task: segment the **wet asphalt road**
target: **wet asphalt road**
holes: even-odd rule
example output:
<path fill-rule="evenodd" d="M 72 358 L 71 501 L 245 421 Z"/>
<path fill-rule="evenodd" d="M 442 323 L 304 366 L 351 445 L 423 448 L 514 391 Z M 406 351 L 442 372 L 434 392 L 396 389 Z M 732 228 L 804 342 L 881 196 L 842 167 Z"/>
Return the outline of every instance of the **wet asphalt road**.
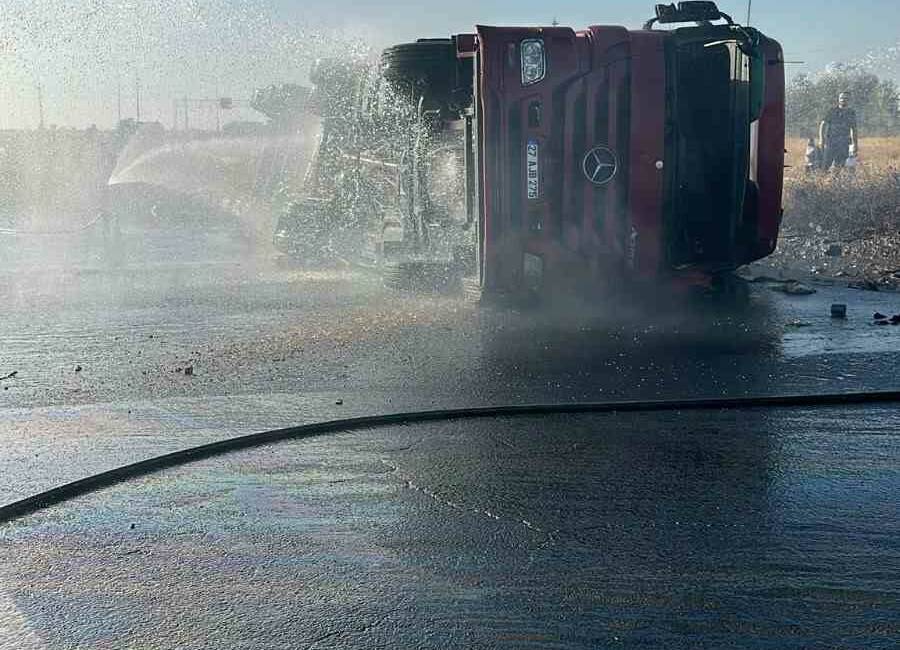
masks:
<path fill-rule="evenodd" d="M 900 640 L 900 547 L 898 543 L 898 413 L 885 406 L 874 408 L 603 416 L 489 421 L 388 429 L 292 443 L 212 460 L 105 491 L 0 528 L 0 647 L 674 647 L 895 647 Z M 896 388 L 900 328 L 873 326 L 870 313 L 900 311 L 898 296 L 822 286 L 814 297 L 788 297 L 758 285 L 742 311 L 683 311 L 616 304 L 568 305 L 564 319 L 526 310 L 479 308 L 453 295 L 412 296 L 387 290 L 370 273 L 349 269 L 307 271 L 258 260 L 181 259 L 103 267 L 3 269 L 0 376 L 18 371 L 0 390 L 0 499 L 4 502 L 139 458 L 232 435 L 336 417 L 441 406 Z M 847 302 L 851 318 L 841 323 L 827 318 L 830 302 Z"/>
<path fill-rule="evenodd" d="M 27 634 L 37 648 L 171 648 L 542 647 L 565 648 L 628 647 L 893 648 L 900 637 L 900 542 L 896 497 L 900 476 L 896 410 L 883 408 L 815 411 L 723 412 L 699 417 L 675 414 L 533 419 L 398 428 L 278 445 L 198 464 L 101 492 L 2 528 L 0 584 L 11 611 L 6 617 L 7 633 Z"/>

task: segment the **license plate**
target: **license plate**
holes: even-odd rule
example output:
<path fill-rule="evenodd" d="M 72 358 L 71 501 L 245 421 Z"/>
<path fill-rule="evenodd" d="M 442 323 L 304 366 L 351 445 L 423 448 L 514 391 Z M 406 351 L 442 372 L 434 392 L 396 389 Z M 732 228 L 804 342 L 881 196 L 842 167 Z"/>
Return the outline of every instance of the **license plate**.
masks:
<path fill-rule="evenodd" d="M 540 198 L 539 152 L 539 143 L 536 141 L 528 141 L 526 148 L 526 172 L 527 194 L 528 199 L 532 200 Z"/>

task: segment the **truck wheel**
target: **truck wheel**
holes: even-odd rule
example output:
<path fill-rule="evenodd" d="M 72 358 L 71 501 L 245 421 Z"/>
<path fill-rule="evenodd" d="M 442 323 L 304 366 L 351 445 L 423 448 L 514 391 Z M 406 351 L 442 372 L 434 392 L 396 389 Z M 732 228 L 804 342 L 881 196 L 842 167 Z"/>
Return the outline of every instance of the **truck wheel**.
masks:
<path fill-rule="evenodd" d="M 399 44 L 384 50 L 382 54 L 383 76 L 398 93 L 411 93 L 413 101 L 422 96 L 429 105 L 444 108 L 466 104 L 471 99 L 472 73 L 472 60 L 458 60 L 456 56 L 456 46 L 452 39 L 421 39 L 413 43 Z"/>
<path fill-rule="evenodd" d="M 452 39 L 421 39 L 413 43 L 399 44 L 382 51 L 383 75 L 391 83 L 411 83 L 422 82 L 433 83 L 444 82 L 455 78 L 456 56 L 455 47 Z"/>
<path fill-rule="evenodd" d="M 407 291 L 443 293 L 457 290 L 460 283 L 460 276 L 458 268 L 452 264 L 441 262 L 413 261 L 404 261 L 385 266 L 383 276 L 385 285 L 390 288 Z"/>

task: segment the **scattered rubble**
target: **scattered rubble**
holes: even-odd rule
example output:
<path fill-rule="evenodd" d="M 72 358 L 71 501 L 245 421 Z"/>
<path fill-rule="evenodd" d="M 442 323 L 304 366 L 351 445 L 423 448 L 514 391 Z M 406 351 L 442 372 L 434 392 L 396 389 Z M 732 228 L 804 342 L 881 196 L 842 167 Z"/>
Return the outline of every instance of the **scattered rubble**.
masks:
<path fill-rule="evenodd" d="M 789 280 L 770 283 L 770 290 L 783 293 L 787 295 L 792 295 L 799 296 L 816 294 L 817 290 L 797 280 Z"/>
<path fill-rule="evenodd" d="M 867 227 L 850 219 L 821 228 L 813 228 L 788 214 L 776 251 L 770 256 L 751 265 L 749 271 L 757 275 L 823 280 L 828 279 L 841 280 L 856 288 L 875 291 L 900 290 L 900 230 L 893 225 L 892 216 L 886 215 L 886 223 L 875 227 Z"/>
<path fill-rule="evenodd" d="M 873 320 L 875 325 L 900 325 L 900 314 L 895 314 L 890 317 L 880 312 L 875 312 L 873 315 Z"/>
<path fill-rule="evenodd" d="M 852 288 L 867 291 L 879 291 L 880 287 L 878 283 L 871 279 L 865 279 L 860 281 L 851 282 L 848 287 Z"/>

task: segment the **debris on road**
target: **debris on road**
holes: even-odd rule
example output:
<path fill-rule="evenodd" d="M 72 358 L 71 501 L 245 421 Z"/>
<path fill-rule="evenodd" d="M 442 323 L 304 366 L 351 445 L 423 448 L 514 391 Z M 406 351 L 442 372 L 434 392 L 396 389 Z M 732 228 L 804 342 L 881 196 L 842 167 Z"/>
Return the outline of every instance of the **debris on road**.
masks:
<path fill-rule="evenodd" d="M 835 319 L 845 319 L 847 315 L 847 308 L 846 304 L 836 303 L 831 305 L 831 317 Z"/>
<path fill-rule="evenodd" d="M 774 283 L 770 287 L 771 290 L 789 295 L 799 296 L 816 294 L 817 290 L 797 280 L 787 280 Z"/>
<path fill-rule="evenodd" d="M 343 399 L 337 399 L 335 402 L 336 405 L 343 405 Z"/>
<path fill-rule="evenodd" d="M 868 279 L 864 280 L 850 283 L 849 286 L 850 288 L 862 290 L 867 291 L 879 291 L 880 289 L 879 285 L 874 280 Z"/>
<path fill-rule="evenodd" d="M 6 376 L 0 377 L 0 381 L 8 379 L 12 379 L 17 377 L 18 371 L 13 371 L 9 373 Z"/>
<path fill-rule="evenodd" d="M 194 370 L 193 366 L 191 365 L 184 368 L 184 374 L 187 376 L 193 376 Z"/>
<path fill-rule="evenodd" d="M 82 371 L 83 369 L 81 365 L 79 364 L 75 366 L 74 371 L 77 373 Z"/>

